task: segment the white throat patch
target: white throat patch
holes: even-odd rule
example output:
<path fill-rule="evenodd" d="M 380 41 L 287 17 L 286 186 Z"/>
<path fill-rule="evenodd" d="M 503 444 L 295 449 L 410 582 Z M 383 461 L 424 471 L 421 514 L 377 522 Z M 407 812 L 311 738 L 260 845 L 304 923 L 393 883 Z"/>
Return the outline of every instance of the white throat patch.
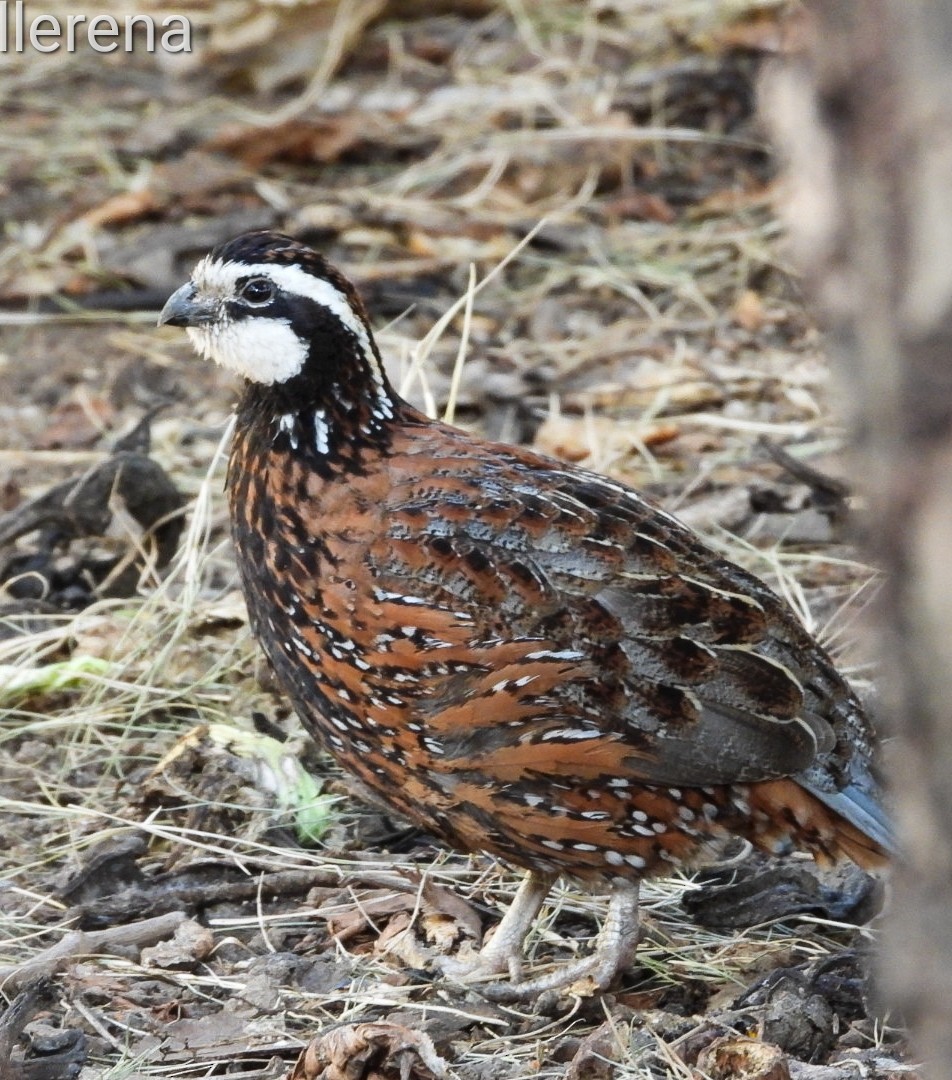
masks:
<path fill-rule="evenodd" d="M 210 359 L 254 382 L 271 385 L 289 380 L 302 371 L 310 345 L 295 334 L 288 320 L 250 313 L 244 320 L 232 321 L 227 317 L 225 303 L 236 298 L 236 283 L 241 278 L 260 276 L 268 279 L 284 292 L 309 299 L 330 311 L 354 337 L 373 373 L 377 384 L 382 386 L 382 378 L 366 326 L 353 310 L 346 296 L 328 281 L 315 277 L 298 267 L 266 263 L 249 265 L 214 260 L 208 255 L 196 267 L 191 278 L 199 295 L 220 302 L 220 316 L 214 324 L 188 328 L 187 333 L 197 351 L 205 358 Z"/>
<path fill-rule="evenodd" d="M 223 313 L 221 319 L 214 324 L 187 328 L 186 332 L 194 347 L 203 358 L 212 360 L 254 382 L 270 385 L 287 381 L 301 372 L 308 355 L 308 345 L 292 329 L 289 320 L 262 317 L 231 321 Z"/>

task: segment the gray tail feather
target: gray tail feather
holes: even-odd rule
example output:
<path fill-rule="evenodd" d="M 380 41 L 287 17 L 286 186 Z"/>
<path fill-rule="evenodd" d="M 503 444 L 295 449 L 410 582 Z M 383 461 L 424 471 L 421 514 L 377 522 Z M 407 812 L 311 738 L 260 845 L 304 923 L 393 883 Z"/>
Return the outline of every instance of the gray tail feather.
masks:
<path fill-rule="evenodd" d="M 828 792 L 811 785 L 809 789 L 816 798 L 852 824 L 882 848 L 887 854 L 896 854 L 896 842 L 892 824 L 880 802 L 865 789 L 857 784 L 851 784 L 837 792 Z"/>

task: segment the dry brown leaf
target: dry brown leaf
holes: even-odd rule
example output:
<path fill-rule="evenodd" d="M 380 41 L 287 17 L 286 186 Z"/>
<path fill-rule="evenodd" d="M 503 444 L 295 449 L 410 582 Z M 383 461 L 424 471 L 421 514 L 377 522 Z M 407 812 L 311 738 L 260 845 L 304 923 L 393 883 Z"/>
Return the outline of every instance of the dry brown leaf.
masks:
<path fill-rule="evenodd" d="M 434 914 L 448 917 L 469 937 L 478 941 L 482 936 L 482 921 L 474 908 L 463 897 L 453 890 L 436 884 L 429 880 L 424 883 L 422 891 L 425 915 Z"/>
<path fill-rule="evenodd" d="M 343 911 L 329 912 L 326 916 L 328 931 L 340 942 L 351 940 L 370 928 L 378 929 L 387 921 L 380 933 L 377 944 L 385 944 L 395 935 L 410 926 L 410 917 L 419 912 L 424 920 L 425 930 L 430 924 L 425 920 L 443 920 L 440 929 L 440 938 L 454 941 L 462 935 L 478 941 L 482 933 L 481 921 L 475 910 L 464 900 L 450 890 L 426 881 L 421 887 L 411 874 L 403 888 L 395 883 L 392 887 L 354 890 L 353 907 Z"/>
<path fill-rule="evenodd" d="M 100 616 L 85 615 L 82 620 L 77 620 L 70 626 L 70 635 L 76 654 L 102 659 L 110 659 L 116 655 L 117 649 L 128 637 L 128 622 L 123 616 L 115 617 L 110 613 Z"/>
<path fill-rule="evenodd" d="M 573 1056 L 565 1075 L 567 1080 L 610 1080 L 616 1073 L 618 1067 L 616 1058 L 619 1047 L 619 1034 L 617 1021 L 604 1023 L 584 1038 Z"/>
<path fill-rule="evenodd" d="M 406 247 L 409 254 L 422 257 L 433 257 L 439 255 L 439 248 L 432 236 L 419 229 L 413 229 L 407 234 Z"/>
<path fill-rule="evenodd" d="M 210 633 L 220 630 L 233 630 L 248 623 L 247 605 L 241 592 L 236 589 L 223 595 L 214 602 L 196 605 L 195 612 L 189 628 L 198 633 Z"/>
<path fill-rule="evenodd" d="M 228 6 L 219 5 L 210 26 L 205 61 L 230 74 L 244 74 L 257 93 L 268 93 L 295 81 L 309 82 L 320 67 L 329 77 L 347 57 L 371 20 L 380 15 L 385 6 L 385 0 L 351 0 L 346 4 L 323 0 L 312 3 L 265 4 L 255 0 L 237 0 Z"/>
<path fill-rule="evenodd" d="M 423 970 L 431 960 L 413 929 L 410 912 L 402 912 L 392 918 L 375 943 L 373 951 L 377 954 L 399 959 L 406 968 L 412 970 Z"/>
<path fill-rule="evenodd" d="M 87 448 L 93 446 L 100 438 L 114 414 L 109 402 L 99 397 L 86 397 L 85 401 L 69 401 L 54 408 L 50 414 L 50 423 L 34 442 L 34 448 L 42 450 Z"/>
<path fill-rule="evenodd" d="M 75 283 L 76 276 L 73 268 L 66 264 L 60 263 L 52 267 L 17 269 L 0 281 L 0 298 L 6 301 L 19 301 L 47 296 L 66 290 L 70 283 Z M 87 291 L 82 288 L 78 289 L 74 287 L 71 291 L 76 292 Z M 85 286 L 89 287 L 88 279 L 84 279 Z"/>
<path fill-rule="evenodd" d="M 613 459 L 629 453 L 638 446 L 657 446 L 677 438 L 681 434 L 678 426 L 669 420 L 642 424 L 635 421 L 618 421 L 607 417 L 554 415 L 547 418 L 537 431 L 534 443 L 535 448 L 546 454 L 574 463 L 594 459 Z"/>
<path fill-rule="evenodd" d="M 688 379 L 681 378 L 677 383 L 666 377 L 656 379 L 646 378 L 639 381 L 638 385 L 628 386 L 616 383 L 591 386 L 582 391 L 568 391 L 562 396 L 563 408 L 602 410 L 607 409 L 616 411 L 650 409 L 662 398 L 666 408 L 686 412 L 691 410 L 720 405 L 724 398 L 724 390 L 708 380 Z"/>
<path fill-rule="evenodd" d="M 179 1019 L 162 1026 L 161 1031 L 143 1036 L 136 1044 L 136 1052 L 151 1061 L 152 1055 L 160 1056 L 162 1063 L 187 1062 L 193 1067 L 198 1062 L 222 1061 L 232 1057 L 239 1060 L 250 1052 L 273 1053 L 288 1049 L 292 1039 L 281 1034 L 277 1018 L 272 1018 L 269 1025 L 256 1025 L 246 1012 L 232 1012 L 224 1008 L 200 1017 Z"/>
<path fill-rule="evenodd" d="M 290 1072 L 288 1080 L 403 1080 L 444 1080 L 450 1076 L 445 1062 L 437 1053 L 429 1035 L 395 1024 L 382 1022 L 342 1026 L 312 1040 L 305 1049 Z"/>
<path fill-rule="evenodd" d="M 600 208 L 606 218 L 632 219 L 658 222 L 664 224 L 672 224 L 677 216 L 674 210 L 663 196 L 656 194 L 636 191 L 627 193 L 605 201 Z"/>
<path fill-rule="evenodd" d="M 414 910 L 416 903 L 414 894 L 394 891 L 390 889 L 359 890 L 354 897 L 354 906 L 344 911 L 330 913 L 325 916 L 328 932 L 340 943 L 349 941 L 369 928 L 378 928 L 387 920 L 381 935 L 387 934 L 387 927 L 393 918 Z"/>
<path fill-rule="evenodd" d="M 768 206 L 777 199 L 775 182 L 765 184 L 753 184 L 745 188 L 732 187 L 713 192 L 687 211 L 686 216 L 691 222 L 714 216 L 728 216 Z"/>
<path fill-rule="evenodd" d="M 459 925 L 455 919 L 443 913 L 431 913 L 423 916 L 421 920 L 422 927 L 427 941 L 443 953 L 448 953 L 455 944 L 459 936 Z"/>
<path fill-rule="evenodd" d="M 148 187 L 141 190 L 119 193 L 83 213 L 77 220 L 90 229 L 132 224 L 145 218 L 156 216 L 176 203 L 189 210 L 202 210 L 209 197 L 235 188 L 248 182 L 248 175 L 243 167 L 203 150 L 191 150 L 175 160 L 157 165 L 151 175 Z M 73 291 L 85 292 L 89 284 L 81 276 Z"/>
<path fill-rule="evenodd" d="M 813 35 L 814 21 L 810 16 L 809 9 L 802 5 L 787 5 L 761 9 L 754 9 L 744 17 L 718 29 L 713 36 L 714 42 L 722 48 L 740 49 L 787 55 L 803 51 Z"/>
<path fill-rule="evenodd" d="M 189 918 L 176 928 L 173 938 L 142 950 L 141 957 L 143 965 L 170 969 L 189 969 L 209 955 L 214 947 L 214 935 L 210 929 Z"/>
<path fill-rule="evenodd" d="M 755 290 L 747 289 L 742 292 L 733 306 L 731 314 L 736 323 L 749 332 L 755 332 L 762 328 L 766 320 L 766 316 L 762 297 Z"/>
<path fill-rule="evenodd" d="M 336 161 L 346 152 L 367 139 L 369 117 L 356 115 L 341 115 L 308 121 L 294 119 L 269 127 L 240 126 L 230 125 L 222 129 L 208 145 L 211 149 L 223 151 L 238 159 L 250 169 L 258 169 L 265 165 L 278 161 L 297 163 L 331 163 Z"/>
<path fill-rule="evenodd" d="M 84 213 L 79 220 L 92 229 L 110 225 L 123 225 L 137 221 L 162 209 L 162 203 L 150 189 L 124 192 L 112 196 L 98 206 Z"/>
<path fill-rule="evenodd" d="M 790 1072 L 786 1057 L 778 1047 L 755 1039 L 727 1036 L 716 1040 L 699 1053 L 697 1065 L 698 1074 L 713 1080 L 790 1080 Z"/>
<path fill-rule="evenodd" d="M 250 178 L 245 169 L 219 154 L 211 153 L 201 148 L 189 151 L 176 159 L 161 164 L 154 169 L 149 185 L 157 197 L 165 203 L 175 200 L 184 200 L 191 205 L 206 197 L 249 184 Z"/>

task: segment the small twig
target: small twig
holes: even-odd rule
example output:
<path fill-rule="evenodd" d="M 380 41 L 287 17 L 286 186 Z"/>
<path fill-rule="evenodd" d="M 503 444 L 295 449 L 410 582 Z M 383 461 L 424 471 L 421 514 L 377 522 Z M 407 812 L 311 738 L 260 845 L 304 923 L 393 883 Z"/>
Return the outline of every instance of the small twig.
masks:
<path fill-rule="evenodd" d="M 11 1060 L 12 1051 L 24 1029 L 36 1012 L 43 1008 L 50 996 L 51 984 L 47 977 L 39 977 L 31 985 L 27 985 L 18 995 L 6 1010 L 0 1020 L 0 1080 L 19 1080 Z"/>
<path fill-rule="evenodd" d="M 456 407 L 469 340 L 471 328 L 474 293 L 476 282 L 476 266 L 470 263 L 468 284 L 465 300 L 463 323 L 457 355 L 452 374 L 447 403 L 444 412 L 444 421 L 450 424 L 454 423 Z"/>
<path fill-rule="evenodd" d="M 71 1006 L 98 1034 L 108 1044 L 117 1052 L 122 1053 L 124 1049 L 123 1043 L 112 1034 L 106 1025 L 95 1012 L 91 1009 L 78 996 L 71 1001 Z"/>
<path fill-rule="evenodd" d="M 841 502 L 851 495 L 851 487 L 842 480 L 824 473 L 790 454 L 786 449 L 763 436 L 758 443 L 776 463 L 795 479 L 805 484 L 818 496 L 823 498 L 825 502 L 834 501 Z"/>
<path fill-rule="evenodd" d="M 170 937 L 187 918 L 186 913 L 175 911 L 137 922 L 96 931 L 69 931 L 61 940 L 22 965 L 0 965 L 0 987 L 6 991 L 16 991 L 32 980 L 50 976 L 62 967 L 64 963 L 79 956 L 93 955 L 130 946 L 144 947 Z"/>

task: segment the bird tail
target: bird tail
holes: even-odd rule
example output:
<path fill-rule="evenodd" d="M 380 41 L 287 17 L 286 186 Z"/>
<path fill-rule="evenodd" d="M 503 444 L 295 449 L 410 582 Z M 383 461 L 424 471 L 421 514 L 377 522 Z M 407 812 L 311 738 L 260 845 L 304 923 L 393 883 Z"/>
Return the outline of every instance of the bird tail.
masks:
<path fill-rule="evenodd" d="M 864 869 L 873 870 L 886 864 L 895 847 L 889 823 L 881 807 L 864 789 L 850 785 L 837 793 L 819 790 L 791 777 L 752 784 L 750 791 L 752 809 L 762 812 L 754 818 L 762 823 L 751 840 L 767 850 L 782 851 L 799 847 L 810 851 L 821 862 L 836 862 L 846 857 Z"/>
<path fill-rule="evenodd" d="M 814 788 L 809 789 L 814 796 L 846 822 L 853 827 L 858 835 L 856 844 L 851 843 L 850 847 L 857 847 L 861 850 L 880 852 L 880 862 L 885 862 L 887 857 L 895 854 L 896 846 L 892 825 L 882 806 L 868 791 L 856 784 L 851 784 L 836 792 L 828 792 Z M 844 845 L 845 853 L 861 866 L 865 866 L 865 862 Z M 844 829 L 844 841 L 847 834 Z"/>

